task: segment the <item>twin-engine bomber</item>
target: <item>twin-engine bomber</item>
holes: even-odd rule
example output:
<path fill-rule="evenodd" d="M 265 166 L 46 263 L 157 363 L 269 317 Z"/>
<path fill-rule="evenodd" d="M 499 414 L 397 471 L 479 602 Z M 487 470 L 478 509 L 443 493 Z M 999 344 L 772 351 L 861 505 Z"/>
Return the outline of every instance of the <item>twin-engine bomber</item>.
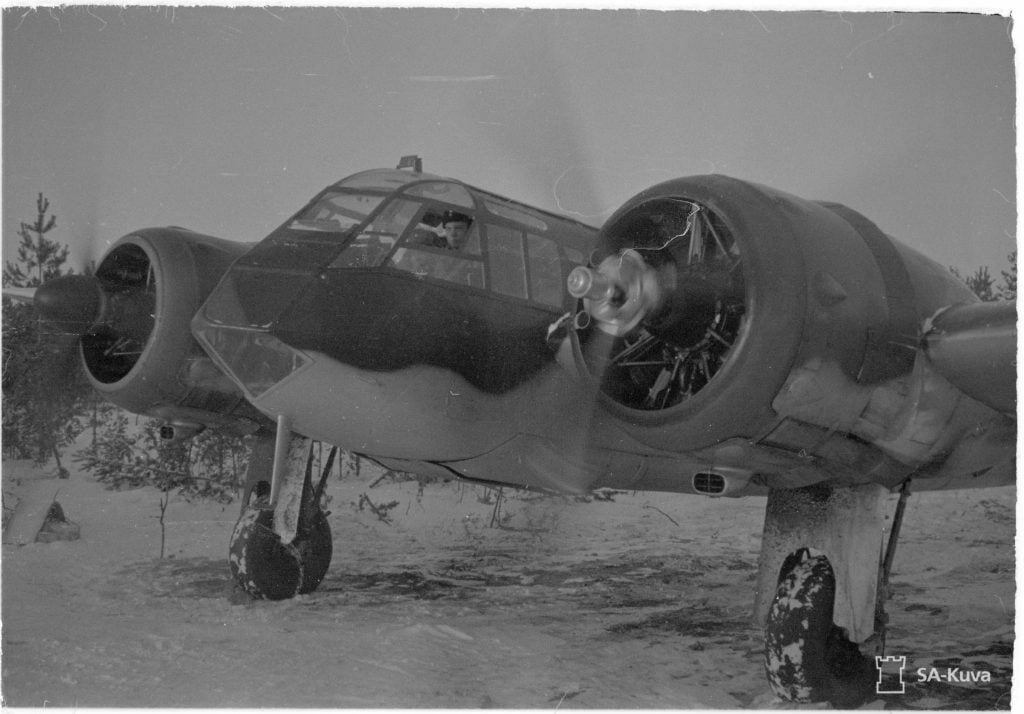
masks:
<path fill-rule="evenodd" d="M 255 435 L 239 520 L 230 543 L 229 563 L 238 584 L 254 597 L 280 599 L 315 590 L 328 569 L 333 545 L 321 502 L 325 480 L 310 473 L 314 440 L 360 454 L 394 470 L 575 494 L 603 487 L 720 496 L 768 496 L 754 612 L 765 628 L 767 677 L 774 692 L 786 700 L 854 706 L 874 691 L 874 656 L 884 649 L 886 584 L 908 490 L 987 487 L 1014 482 L 1016 434 L 1016 303 L 982 303 L 946 269 L 885 234 L 866 217 L 840 204 L 805 200 L 767 187 L 719 175 L 678 178 L 654 186 L 629 199 L 600 229 L 417 169 L 360 172 L 328 187 L 259 244 L 232 243 L 178 228 L 142 229 L 115 243 L 92 276 L 61 277 L 38 289 L 33 300 L 47 329 L 79 334 L 82 364 L 95 389 L 123 409 L 163 419 L 168 438 L 187 438 L 208 427 Z M 886 537 L 886 494 L 902 493 Z"/>

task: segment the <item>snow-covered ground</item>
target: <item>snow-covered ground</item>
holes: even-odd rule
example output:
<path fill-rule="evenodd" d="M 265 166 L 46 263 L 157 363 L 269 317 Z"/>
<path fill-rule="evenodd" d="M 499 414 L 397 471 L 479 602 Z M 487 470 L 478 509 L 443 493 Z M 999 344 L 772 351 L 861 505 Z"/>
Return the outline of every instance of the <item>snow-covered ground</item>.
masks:
<path fill-rule="evenodd" d="M 612 502 L 514 496 L 502 502 L 500 527 L 493 523 L 495 491 L 466 484 L 371 483 L 378 474 L 366 472 L 330 482 L 334 562 L 319 591 L 287 602 L 249 602 L 233 593 L 225 552 L 238 507 L 175 501 L 168 511 L 167 558 L 159 560 L 158 493 L 150 488 L 112 493 L 79 472 L 58 483 L 63 510 L 82 527 L 80 541 L 3 547 L 3 699 L 7 706 L 162 706 L 614 708 L 728 708 L 773 706 L 763 674 L 761 636 L 749 623 L 764 499 L 708 499 L 662 494 L 617 494 Z M 915 494 L 911 499 L 895 570 L 887 653 L 907 656 L 907 694 L 880 696 L 875 708 L 1009 708 L 1014 612 L 1014 487 L 989 490 Z M 917 669 L 934 667 L 991 672 L 990 683 L 917 682 Z M 40 473 L 23 462 L 4 463 L 5 491 Z M 359 504 L 362 493 L 378 504 L 396 501 L 390 525 Z"/>

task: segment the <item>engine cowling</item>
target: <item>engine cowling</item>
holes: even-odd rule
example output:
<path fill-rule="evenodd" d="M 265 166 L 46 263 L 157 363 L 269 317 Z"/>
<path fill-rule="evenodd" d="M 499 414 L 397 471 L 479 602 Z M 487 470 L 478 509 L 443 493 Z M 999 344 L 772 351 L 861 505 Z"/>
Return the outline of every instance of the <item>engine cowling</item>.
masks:
<path fill-rule="evenodd" d="M 80 348 L 84 369 L 92 386 L 109 401 L 129 411 L 163 419 L 176 436 L 188 436 L 208 426 L 227 428 L 244 434 L 255 430 L 264 419 L 245 399 L 240 390 L 210 360 L 190 332 L 190 320 L 234 260 L 251 247 L 178 228 L 156 228 L 137 231 L 118 240 L 102 259 L 93 276 L 99 288 L 99 308 L 81 337 Z M 60 296 L 61 285 L 49 289 Z"/>
<path fill-rule="evenodd" d="M 763 436 L 780 422 L 776 399 L 799 368 L 825 364 L 819 389 L 859 389 L 868 396 L 872 387 L 904 378 L 914 368 L 922 321 L 941 306 L 976 299 L 946 269 L 892 239 L 861 215 L 841 205 L 810 201 L 759 185 L 717 175 L 675 179 L 647 189 L 625 203 L 603 226 L 589 276 L 571 276 L 569 285 L 593 324 L 577 333 L 576 362 L 601 383 L 602 403 L 631 433 L 650 445 L 671 450 L 703 448 L 730 439 Z M 639 323 L 631 310 L 638 304 L 646 305 Z M 643 284 L 655 285 L 645 299 Z M 639 276 L 634 285 L 620 276 Z"/>

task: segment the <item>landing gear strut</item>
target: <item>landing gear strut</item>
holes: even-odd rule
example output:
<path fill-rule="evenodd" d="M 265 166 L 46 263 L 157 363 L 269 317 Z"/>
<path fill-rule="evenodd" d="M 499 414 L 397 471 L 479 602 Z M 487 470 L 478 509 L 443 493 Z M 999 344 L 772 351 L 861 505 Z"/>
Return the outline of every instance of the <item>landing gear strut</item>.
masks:
<path fill-rule="evenodd" d="M 267 434 L 259 437 L 250 459 L 242 512 L 232 534 L 229 549 L 230 566 L 236 583 L 252 597 L 275 600 L 286 599 L 315 590 L 327 572 L 332 554 L 332 538 L 326 515 L 320 507 L 323 491 L 337 451 L 332 448 L 317 484 L 313 486 L 312 473 L 313 459 L 312 440 L 291 434 L 286 440 Z"/>

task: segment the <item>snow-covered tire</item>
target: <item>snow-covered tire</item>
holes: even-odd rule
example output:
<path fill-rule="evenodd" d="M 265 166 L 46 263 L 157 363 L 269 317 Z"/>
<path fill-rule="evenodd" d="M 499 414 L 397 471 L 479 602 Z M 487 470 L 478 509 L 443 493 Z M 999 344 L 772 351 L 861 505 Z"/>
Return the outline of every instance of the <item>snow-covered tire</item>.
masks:
<path fill-rule="evenodd" d="M 332 557 L 332 539 L 329 525 L 325 515 L 318 511 L 308 532 L 299 535 L 292 543 L 284 544 L 273 528 L 273 510 L 254 506 L 244 510 L 234 528 L 229 547 L 229 559 L 233 577 L 240 587 L 254 598 L 276 600 L 286 599 L 315 590 L 327 572 Z"/>
<path fill-rule="evenodd" d="M 802 703 L 827 702 L 846 709 L 861 704 L 872 694 L 875 677 L 875 669 L 871 660 L 861 654 L 857 646 L 848 640 L 846 631 L 836 626 L 833 621 L 836 585 L 834 571 L 826 555 L 802 548 L 787 557 L 782 567 L 775 597 L 770 608 L 765 628 L 765 667 L 768 680 L 774 694 L 783 700 Z"/>

